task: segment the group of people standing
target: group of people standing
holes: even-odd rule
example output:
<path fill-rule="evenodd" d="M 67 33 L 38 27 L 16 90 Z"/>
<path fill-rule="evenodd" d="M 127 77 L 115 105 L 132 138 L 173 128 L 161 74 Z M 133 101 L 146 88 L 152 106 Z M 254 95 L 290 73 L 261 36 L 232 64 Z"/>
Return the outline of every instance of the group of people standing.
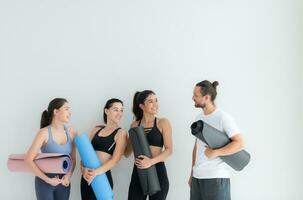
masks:
<path fill-rule="evenodd" d="M 76 165 L 76 148 L 74 140 L 78 133 L 76 129 L 66 125 L 69 121 L 71 114 L 69 105 L 67 100 L 62 98 L 55 98 L 49 104 L 48 108 L 42 114 L 40 128 L 27 153 L 26 161 L 35 175 L 35 184 L 36 196 L 38 200 L 68 200 L 70 193 L 70 183 L 72 175 Z M 222 148 L 214 150 L 208 148 L 206 144 L 197 139 L 194 146 L 192 168 L 188 183 L 191 188 L 190 197 L 191 200 L 230 200 L 230 187 L 228 167 L 222 161 L 219 156 L 232 154 L 241 150 L 244 148 L 244 143 L 238 128 L 232 117 L 216 107 L 214 102 L 216 95 L 216 89 L 218 82 L 210 82 L 206 80 L 198 83 L 194 86 L 193 99 L 196 107 L 202 108 L 203 112 L 196 119 L 202 119 L 209 123 L 219 130 L 225 131 L 232 141 L 231 143 Z M 155 92 L 149 90 L 145 90 L 140 92 L 136 92 L 133 99 L 133 107 L 132 109 L 135 119 L 130 126 L 131 128 L 139 126 L 143 127 L 152 154 L 152 158 L 142 155 L 134 159 L 135 160 L 128 193 L 128 200 L 146 200 L 148 196 L 143 193 L 141 188 L 137 169 L 146 169 L 154 165 L 158 175 L 161 190 L 155 194 L 149 196 L 149 200 L 165 200 L 169 190 L 169 181 L 164 161 L 173 153 L 172 130 L 171 125 L 168 119 L 157 117 L 159 107 L 157 98 Z M 122 156 L 129 157 L 132 153 L 132 146 L 127 131 L 119 126 L 124 111 L 123 103 L 120 99 L 112 98 L 107 101 L 103 110 L 103 119 L 104 123 L 96 125 L 91 131 L 89 135 L 92 145 L 103 165 L 95 169 L 89 169 L 84 167 L 80 161 L 81 181 L 81 198 L 84 200 L 92 200 L 96 199 L 94 193 L 90 184 L 97 175 L 105 173 L 112 188 L 114 187 L 111 171 L 112 168 L 118 164 Z M 51 174 L 43 173 L 35 164 L 34 159 L 39 152 L 46 153 L 63 153 L 70 154 L 73 162 L 73 167 L 70 172 L 64 175 L 60 174 Z"/>

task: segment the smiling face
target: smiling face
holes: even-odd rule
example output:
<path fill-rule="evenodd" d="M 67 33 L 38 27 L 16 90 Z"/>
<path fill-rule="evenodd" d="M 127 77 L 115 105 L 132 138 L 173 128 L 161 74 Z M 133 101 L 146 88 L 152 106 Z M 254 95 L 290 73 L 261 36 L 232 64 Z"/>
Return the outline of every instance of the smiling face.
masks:
<path fill-rule="evenodd" d="M 71 113 L 69 104 L 66 102 L 58 109 L 54 109 L 54 118 L 55 118 L 59 121 L 63 123 L 68 123 L 71 116 Z"/>
<path fill-rule="evenodd" d="M 144 112 L 149 114 L 156 115 L 158 111 L 159 107 L 158 100 L 155 94 L 151 94 L 145 99 L 144 104 L 140 104 L 140 107 L 143 111 Z"/>
<path fill-rule="evenodd" d="M 195 86 L 193 92 L 192 100 L 195 102 L 195 107 L 199 108 L 203 108 L 205 107 L 208 102 L 209 104 L 210 98 L 210 97 L 211 96 L 207 95 L 202 96 L 201 89 L 201 87 L 199 86 Z"/>
<path fill-rule="evenodd" d="M 110 108 L 106 109 L 106 107 L 104 111 L 107 116 L 107 122 L 111 121 L 117 124 L 118 124 L 123 116 L 123 107 L 122 103 L 118 102 L 116 102 L 112 104 Z"/>

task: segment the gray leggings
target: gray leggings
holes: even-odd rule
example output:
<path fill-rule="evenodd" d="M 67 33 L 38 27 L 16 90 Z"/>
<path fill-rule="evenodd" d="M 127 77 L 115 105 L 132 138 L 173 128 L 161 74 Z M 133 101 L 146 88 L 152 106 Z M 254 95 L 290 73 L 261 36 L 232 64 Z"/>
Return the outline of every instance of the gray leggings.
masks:
<path fill-rule="evenodd" d="M 228 178 L 224 178 L 204 179 L 198 179 L 193 177 L 192 179 L 192 183 L 190 193 L 190 200 L 229 200 L 231 199 L 230 190 L 230 179 Z"/>
<path fill-rule="evenodd" d="M 47 183 L 41 179 L 37 177 L 35 179 L 35 188 L 37 200 L 67 200 L 69 199 L 70 191 L 70 185 L 67 187 L 64 186 L 60 184 L 56 186 L 53 186 Z M 61 174 L 46 174 L 47 176 L 51 178 L 56 176 L 57 175 L 60 177 L 58 178 L 62 178 L 64 176 Z"/>

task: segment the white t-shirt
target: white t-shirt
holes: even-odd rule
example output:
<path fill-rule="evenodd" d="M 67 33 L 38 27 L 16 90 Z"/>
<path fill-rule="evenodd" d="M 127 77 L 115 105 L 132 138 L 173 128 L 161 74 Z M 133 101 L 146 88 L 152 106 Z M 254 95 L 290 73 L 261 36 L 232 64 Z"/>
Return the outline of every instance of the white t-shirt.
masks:
<path fill-rule="evenodd" d="M 196 157 L 195 164 L 193 167 L 193 177 L 200 179 L 219 178 L 229 178 L 230 176 L 229 169 L 231 168 L 227 164 L 223 162 L 221 158 L 217 157 L 212 159 L 208 159 L 204 152 L 206 148 L 205 149 L 206 144 L 202 141 L 200 139 L 196 139 Z M 226 133 L 228 136 L 230 138 L 235 135 L 240 133 L 239 129 L 235 122 L 231 116 L 220 109 L 216 109 L 215 111 L 210 114 L 206 115 L 203 113 L 199 114 L 196 118 L 196 120 L 202 120 L 206 123 L 215 128 Z"/>

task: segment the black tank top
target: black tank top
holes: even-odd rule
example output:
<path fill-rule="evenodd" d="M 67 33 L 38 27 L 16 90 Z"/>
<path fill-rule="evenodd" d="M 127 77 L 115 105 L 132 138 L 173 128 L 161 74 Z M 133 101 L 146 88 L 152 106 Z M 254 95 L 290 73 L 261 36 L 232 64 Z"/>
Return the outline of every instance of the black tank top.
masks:
<path fill-rule="evenodd" d="M 94 149 L 94 150 L 99 151 L 105 152 L 111 155 L 113 154 L 114 150 L 115 150 L 116 144 L 115 139 L 114 141 L 115 136 L 120 128 L 115 129 L 110 135 L 103 137 L 104 136 L 99 136 L 98 134 L 104 127 L 101 128 L 101 129 L 96 132 L 91 142 Z"/>
<path fill-rule="evenodd" d="M 157 118 L 155 118 L 154 122 L 153 127 L 145 128 L 144 129 L 148 143 L 152 146 L 163 147 L 164 143 L 162 134 L 158 128 L 156 122 L 157 124 Z M 141 120 L 140 119 L 138 126 L 140 126 L 141 122 Z"/>

